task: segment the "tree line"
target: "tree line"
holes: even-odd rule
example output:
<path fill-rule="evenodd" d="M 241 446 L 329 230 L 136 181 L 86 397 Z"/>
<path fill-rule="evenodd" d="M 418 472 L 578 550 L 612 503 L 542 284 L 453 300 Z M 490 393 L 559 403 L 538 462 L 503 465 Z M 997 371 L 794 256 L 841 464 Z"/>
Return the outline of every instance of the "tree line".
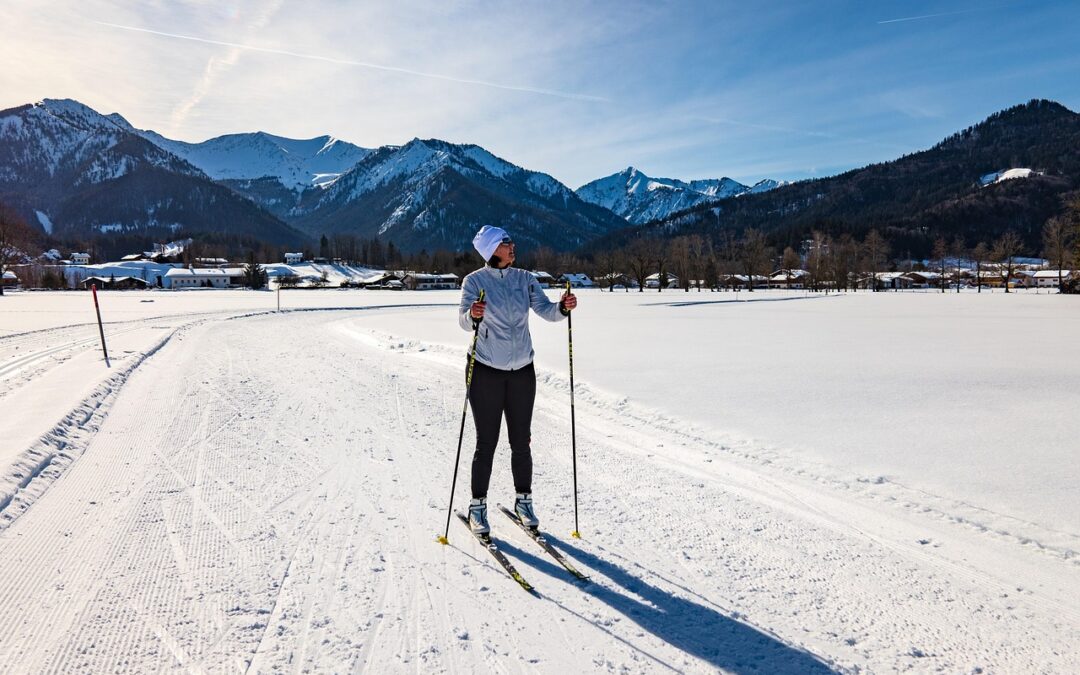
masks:
<path fill-rule="evenodd" d="M 711 235 L 697 233 L 666 237 L 655 231 L 652 236 L 641 236 L 617 247 L 593 248 L 584 253 L 558 252 L 546 247 L 519 251 L 517 266 L 558 276 L 563 273 L 587 273 L 605 287 L 621 282 L 645 289 L 647 278 L 656 273 L 661 291 L 667 286 L 666 278 L 673 276 L 684 291 L 696 286 L 711 288 L 741 285 L 753 286 L 737 279 L 767 276 L 778 270 L 806 270 L 800 283 L 814 290 L 829 288 L 854 290 L 859 280 L 888 271 L 910 271 L 921 266 L 910 262 L 911 252 L 899 248 L 907 243 L 901 236 L 898 245 L 889 232 L 872 229 L 860 239 L 850 232 L 831 233 L 814 228 L 808 236 L 792 246 L 790 237 L 750 227 L 742 231 L 727 230 Z M 991 241 L 973 241 L 960 235 L 934 237 L 930 264 L 944 276 L 946 264 L 964 261 L 976 270 L 976 280 L 986 265 L 997 264 L 1008 278 L 1014 277 L 1017 258 L 1031 255 L 1045 258 L 1058 270 L 1080 269 L 1080 195 L 1073 195 L 1059 214 L 1048 219 L 1042 227 L 1041 248 L 1033 249 L 1016 231 L 1008 230 Z M 338 232 L 300 249 L 306 259 L 322 259 L 363 267 L 457 274 L 460 278 L 482 264 L 473 251 L 427 250 L 404 252 L 392 242 Z M 212 234 L 198 235 L 184 251 L 180 262 L 193 264 L 200 258 L 244 259 L 252 286 L 265 285 L 265 273 L 258 269 L 258 263 L 283 261 L 287 247 L 265 243 L 248 235 Z M 21 261 L 17 257 L 37 246 L 55 243 L 55 239 L 31 230 L 12 209 L 0 205 L 0 274 Z M 151 246 L 145 235 L 124 235 L 108 239 L 110 253 L 138 251 Z M 121 256 L 104 256 L 103 239 L 95 238 L 64 247 L 89 252 L 93 263 Z M 59 279 L 39 279 L 40 285 L 62 287 Z"/>

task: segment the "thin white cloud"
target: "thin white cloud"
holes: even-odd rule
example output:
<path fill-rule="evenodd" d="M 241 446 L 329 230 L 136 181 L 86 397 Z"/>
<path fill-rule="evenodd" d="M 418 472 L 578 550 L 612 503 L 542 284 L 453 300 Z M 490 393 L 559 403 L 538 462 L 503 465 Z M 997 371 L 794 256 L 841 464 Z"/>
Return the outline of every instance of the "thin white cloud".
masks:
<path fill-rule="evenodd" d="M 463 84 L 473 85 L 505 90 L 523 92 L 574 100 L 600 102 L 609 102 L 605 97 L 526 86 L 505 84 L 466 78 L 462 78 L 392 66 L 291 51 L 209 39 L 99 21 L 93 23 L 112 28 L 195 42 L 230 47 L 235 49 L 288 56 L 296 58 L 326 62 L 340 65 L 353 66 Z"/>
<path fill-rule="evenodd" d="M 243 50 L 237 47 L 230 47 L 228 52 L 223 56 L 214 55 L 208 61 L 202 77 L 189 97 L 180 103 L 171 116 L 171 122 L 174 130 L 182 127 L 193 109 L 211 92 L 219 76 L 237 63 Z M 255 31 L 262 30 L 281 7 L 283 0 L 277 0 L 263 6 L 261 12 L 251 24 L 250 29 Z"/>

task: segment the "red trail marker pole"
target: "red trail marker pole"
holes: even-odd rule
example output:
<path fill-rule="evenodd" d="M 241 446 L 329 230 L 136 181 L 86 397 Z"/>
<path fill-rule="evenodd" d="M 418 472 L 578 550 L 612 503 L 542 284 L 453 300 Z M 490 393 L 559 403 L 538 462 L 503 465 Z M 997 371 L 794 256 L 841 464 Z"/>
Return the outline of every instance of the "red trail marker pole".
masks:
<path fill-rule="evenodd" d="M 106 343 L 102 323 L 101 315 L 96 290 L 97 292 L 96 284 L 92 284 L 91 288 L 96 312 L 99 329 L 100 338 L 104 356 L 107 367 L 111 367 L 107 351 Z"/>

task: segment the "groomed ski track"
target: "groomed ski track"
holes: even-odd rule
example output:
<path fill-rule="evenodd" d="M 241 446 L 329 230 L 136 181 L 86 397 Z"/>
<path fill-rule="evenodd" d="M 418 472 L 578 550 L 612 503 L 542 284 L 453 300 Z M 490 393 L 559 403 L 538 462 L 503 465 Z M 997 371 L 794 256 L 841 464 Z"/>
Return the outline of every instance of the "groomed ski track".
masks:
<path fill-rule="evenodd" d="M 560 378 L 542 373 L 533 428 L 537 508 L 551 542 L 593 580 L 583 586 L 540 552 L 511 523 L 491 519 L 503 549 L 540 595 L 531 598 L 459 527 L 450 528 L 450 546 L 440 546 L 463 388 L 463 354 L 376 336 L 372 312 L 315 311 L 204 321 L 177 333 L 131 373 L 78 457 L 0 535 L 0 601 L 7 623 L 0 635 L 0 670 L 7 672 L 663 672 L 807 673 L 836 671 L 1067 672 L 1076 665 L 1076 607 L 1049 588 L 1017 588 L 995 573 L 908 541 L 906 524 L 819 484 L 745 460 L 719 443 L 658 427 L 587 396 L 576 399 L 583 540 L 572 540 L 568 403 Z M 492 494 L 511 491 L 506 449 L 500 448 Z M 459 478 L 457 505 L 466 503 L 467 455 Z M 939 538 L 947 541 L 956 525 L 942 523 Z"/>

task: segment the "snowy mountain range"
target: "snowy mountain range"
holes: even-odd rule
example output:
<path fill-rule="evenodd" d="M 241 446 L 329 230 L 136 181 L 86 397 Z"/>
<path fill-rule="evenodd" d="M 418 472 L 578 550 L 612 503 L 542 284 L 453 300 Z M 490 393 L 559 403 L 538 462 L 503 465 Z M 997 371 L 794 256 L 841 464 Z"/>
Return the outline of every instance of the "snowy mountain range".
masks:
<path fill-rule="evenodd" d="M 180 231 L 211 232 L 227 236 L 242 235 L 277 244 L 299 244 L 305 236 L 242 196 L 215 181 L 191 163 L 134 132 L 130 124 L 117 114 L 105 116 L 76 101 L 47 99 L 37 103 L 0 111 L 0 198 L 50 234 L 84 237 L 96 234 L 140 233 L 168 239 Z"/>
<path fill-rule="evenodd" d="M 119 114 L 103 115 L 74 100 L 48 100 L 0 112 L 0 198 L 54 236 L 149 232 L 250 235 L 267 242 L 296 245 L 324 234 L 343 233 L 388 239 L 404 250 L 437 249 L 466 250 L 479 223 L 507 223 L 523 243 L 566 251 L 628 223 L 608 210 L 586 202 L 553 177 L 516 166 L 477 146 L 416 139 L 402 146 L 385 146 L 372 151 L 328 136 L 298 141 L 261 132 L 223 136 L 196 144 L 169 139 L 153 131 L 137 129 Z"/>
<path fill-rule="evenodd" d="M 743 195 L 768 191 L 787 183 L 768 179 L 760 181 L 753 186 L 748 186 L 729 178 L 695 180 L 688 182 L 676 179 L 650 177 L 631 166 L 623 171 L 591 182 L 578 188 L 577 195 L 586 201 L 607 208 L 633 224 L 639 224 L 666 218 L 676 212 L 705 203 Z"/>
<path fill-rule="evenodd" d="M 153 131 L 130 129 L 156 145 L 182 158 L 216 180 L 249 180 L 263 178 L 274 178 L 285 188 L 299 192 L 309 187 L 327 184 L 351 168 L 372 151 L 329 136 L 324 136 L 303 140 L 290 139 L 261 132 L 225 135 L 199 143 L 170 140 Z"/>
<path fill-rule="evenodd" d="M 370 154 L 371 150 L 328 136 L 299 140 L 258 132 L 224 135 L 199 143 L 191 143 L 169 139 L 153 131 L 130 129 L 156 145 L 184 159 L 213 179 L 242 194 L 283 220 L 289 221 L 289 213 L 297 204 L 304 190 L 329 184 Z"/>
<path fill-rule="evenodd" d="M 405 145 L 380 147 L 326 188 L 306 191 L 298 207 L 289 214 L 296 226 L 310 233 L 352 231 L 367 236 L 384 236 L 404 248 L 461 248 L 469 243 L 478 223 L 506 223 L 513 229 L 515 238 L 531 246 L 547 246 L 566 251 L 598 236 L 627 224 L 610 211 L 585 202 L 552 176 L 520 168 L 475 145 L 459 145 L 432 139 L 414 139 Z"/>

